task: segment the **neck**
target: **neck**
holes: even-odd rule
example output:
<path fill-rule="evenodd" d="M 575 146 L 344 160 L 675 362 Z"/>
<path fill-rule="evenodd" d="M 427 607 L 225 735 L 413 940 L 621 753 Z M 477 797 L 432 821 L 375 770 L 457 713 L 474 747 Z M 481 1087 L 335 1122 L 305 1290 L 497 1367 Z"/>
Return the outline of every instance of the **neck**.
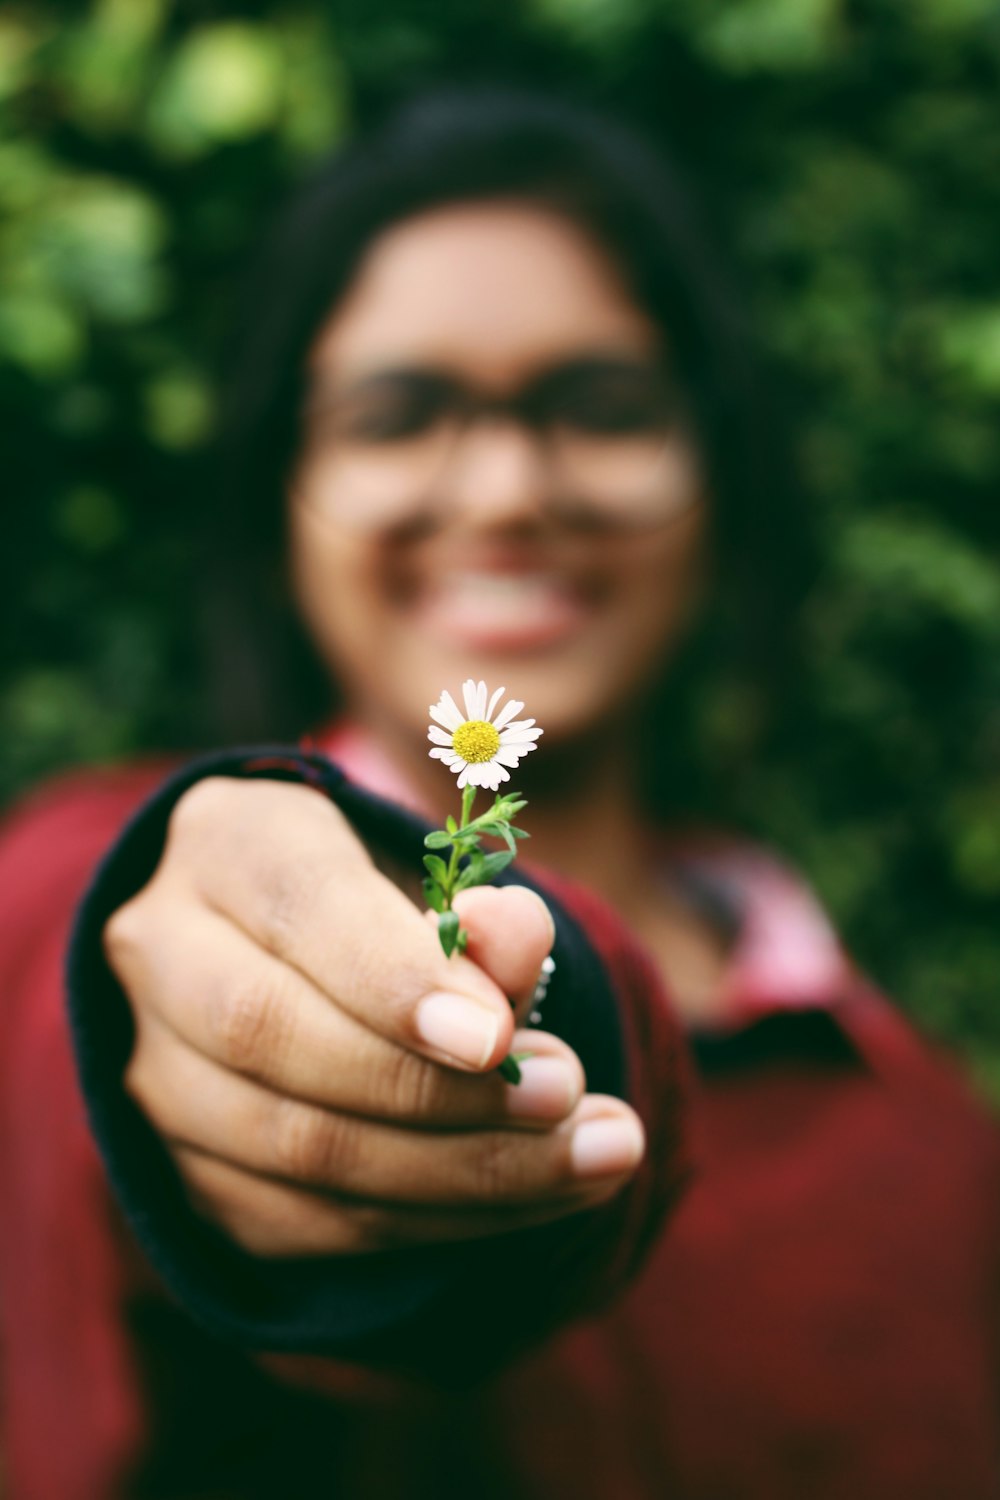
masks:
<path fill-rule="evenodd" d="M 647 816 L 642 809 L 636 767 L 623 738 L 613 742 L 605 735 L 570 746 L 543 741 L 540 751 L 527 756 L 502 789 L 520 792 L 529 802 L 522 819 L 531 836 L 523 847 L 523 858 L 589 886 L 620 911 L 631 908 L 648 862 Z M 430 816 L 442 823 L 449 812 L 456 814 L 458 799 L 453 776 L 428 757 L 424 746 L 369 720 L 363 724 Z M 479 792 L 474 812 L 483 812 L 492 799 L 491 793 Z"/>
<path fill-rule="evenodd" d="M 685 1019 L 701 1022 L 714 1013 L 725 963 L 725 944 L 720 936 L 665 879 L 655 879 L 655 860 L 649 837 L 649 818 L 639 794 L 638 769 L 623 736 L 615 742 L 605 736 L 571 747 L 545 743 L 543 755 L 530 754 L 504 787 L 522 793 L 529 802 L 523 818 L 532 837 L 523 848 L 524 858 L 590 888 L 618 912 L 651 953 L 666 980 L 675 1005 Z M 426 755 L 422 742 L 406 739 L 394 727 L 356 718 L 373 739 L 427 816 L 442 825 L 447 814 L 456 812 L 459 797 L 452 777 Z M 474 811 L 484 811 L 492 794 L 481 792 Z"/>
<path fill-rule="evenodd" d="M 520 778 L 530 805 L 525 811 L 525 822 L 531 834 L 524 856 L 594 890 L 619 911 L 626 912 L 635 905 L 637 890 L 643 887 L 650 857 L 647 837 L 643 834 L 649 820 L 643 814 L 637 789 L 637 771 L 620 747 L 605 748 L 601 756 L 588 757 L 576 769 L 576 775 L 564 775 L 556 781 L 559 769 L 550 750 L 550 765 L 555 785 L 532 786 L 533 779 Z"/>

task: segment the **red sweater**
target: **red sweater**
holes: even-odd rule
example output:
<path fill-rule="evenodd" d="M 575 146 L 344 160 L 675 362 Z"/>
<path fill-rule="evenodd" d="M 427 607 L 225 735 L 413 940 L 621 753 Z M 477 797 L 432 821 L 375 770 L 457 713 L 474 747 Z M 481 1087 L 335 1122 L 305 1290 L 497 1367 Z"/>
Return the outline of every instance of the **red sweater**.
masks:
<path fill-rule="evenodd" d="M 110 1500 L 122 1496 L 213 1496 L 500 1497 L 510 1500 L 650 1500 L 659 1497 L 975 1500 L 1000 1494 L 997 1438 L 1000 1155 L 994 1130 L 886 1003 L 846 967 L 836 1005 L 770 1009 L 758 993 L 758 1020 L 694 1045 L 698 1086 L 687 1105 L 697 1173 L 680 1206 L 661 1228 L 662 1209 L 686 1163 L 677 1126 L 678 1078 L 672 1024 L 649 968 L 612 917 L 587 897 L 555 887 L 566 909 L 583 922 L 620 1007 L 629 1086 L 655 1145 L 645 1172 L 614 1209 L 614 1233 L 567 1270 L 566 1296 L 552 1296 L 559 1323 L 532 1352 L 516 1329 L 502 1366 L 459 1392 L 376 1372 L 380 1359 L 269 1354 L 205 1321 L 183 1281 L 164 1278 L 145 1205 L 120 1212 L 87 1120 L 66 1020 L 63 971 L 68 929 L 95 864 L 161 773 L 145 770 L 79 778 L 38 796 L 11 819 L 0 845 L 0 1266 L 3 1445 L 11 1500 Z M 529 1295 L 534 1265 L 514 1255 L 509 1274 Z"/>

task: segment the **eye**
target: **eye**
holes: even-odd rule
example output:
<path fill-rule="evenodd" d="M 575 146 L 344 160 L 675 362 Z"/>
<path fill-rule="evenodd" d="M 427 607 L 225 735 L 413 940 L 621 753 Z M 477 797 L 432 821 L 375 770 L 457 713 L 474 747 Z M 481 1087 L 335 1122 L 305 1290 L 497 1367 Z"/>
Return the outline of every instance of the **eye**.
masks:
<path fill-rule="evenodd" d="M 592 435 L 631 436 L 663 431 L 670 423 L 672 406 L 666 385 L 656 372 L 642 368 L 609 366 L 568 373 L 550 386 L 544 401 L 547 421 Z"/>
<path fill-rule="evenodd" d="M 373 445 L 401 442 L 430 432 L 448 413 L 453 403 L 449 387 L 440 380 L 415 376 L 400 377 L 394 376 L 375 380 L 338 401 L 330 414 L 332 434 L 344 440 Z"/>

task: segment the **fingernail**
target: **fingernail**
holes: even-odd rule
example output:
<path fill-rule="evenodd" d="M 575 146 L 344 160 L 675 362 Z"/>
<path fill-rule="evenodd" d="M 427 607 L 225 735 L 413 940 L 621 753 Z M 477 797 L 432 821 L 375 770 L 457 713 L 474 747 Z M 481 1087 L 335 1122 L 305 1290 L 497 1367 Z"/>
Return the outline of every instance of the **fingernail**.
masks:
<path fill-rule="evenodd" d="M 521 886 L 516 888 L 532 897 L 540 908 L 549 931 L 549 947 L 551 948 L 555 940 L 555 926 L 551 911 L 542 897 L 536 892 L 527 887 Z"/>
<path fill-rule="evenodd" d="M 644 1150 L 644 1137 L 641 1127 L 635 1119 L 623 1117 L 608 1117 L 585 1121 L 574 1130 L 570 1149 L 571 1163 L 574 1173 L 581 1177 L 592 1177 L 629 1171 L 640 1161 Z"/>
<path fill-rule="evenodd" d="M 425 997 L 416 1009 L 416 1030 L 424 1042 L 467 1066 L 482 1068 L 494 1050 L 500 1022 L 490 1010 L 467 997 L 443 992 L 435 992 Z"/>
<path fill-rule="evenodd" d="M 560 1059 L 548 1057 L 531 1057 L 519 1062 L 521 1083 L 507 1086 L 505 1092 L 506 1112 L 512 1116 L 530 1116 L 541 1118 L 561 1119 L 569 1113 L 576 1101 L 579 1091 L 579 1080 L 577 1072 Z"/>

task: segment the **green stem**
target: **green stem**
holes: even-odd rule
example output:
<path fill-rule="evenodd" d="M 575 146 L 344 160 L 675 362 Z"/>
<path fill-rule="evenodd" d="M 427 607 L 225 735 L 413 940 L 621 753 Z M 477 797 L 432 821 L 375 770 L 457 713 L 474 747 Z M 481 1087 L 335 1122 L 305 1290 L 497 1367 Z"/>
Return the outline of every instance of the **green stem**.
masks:
<path fill-rule="evenodd" d="M 446 888 L 444 895 L 446 909 L 451 909 L 453 888 L 458 873 L 459 847 L 456 843 L 451 845 L 451 852 L 446 877 Z M 459 830 L 464 830 L 468 825 L 477 790 L 473 785 L 467 785 L 463 791 Z"/>
<path fill-rule="evenodd" d="M 498 1066 L 497 1072 L 509 1083 L 515 1085 L 519 1084 L 521 1080 L 520 1060 L 533 1055 L 529 1053 L 521 1053 L 516 1055 L 508 1055 Z M 445 909 L 450 910 L 452 906 L 452 896 L 454 884 L 458 874 L 459 848 L 458 843 L 453 843 L 447 869 L 444 893 L 444 901 Z M 468 784 L 463 790 L 462 803 L 459 827 L 460 832 L 469 826 L 477 788 Z"/>

